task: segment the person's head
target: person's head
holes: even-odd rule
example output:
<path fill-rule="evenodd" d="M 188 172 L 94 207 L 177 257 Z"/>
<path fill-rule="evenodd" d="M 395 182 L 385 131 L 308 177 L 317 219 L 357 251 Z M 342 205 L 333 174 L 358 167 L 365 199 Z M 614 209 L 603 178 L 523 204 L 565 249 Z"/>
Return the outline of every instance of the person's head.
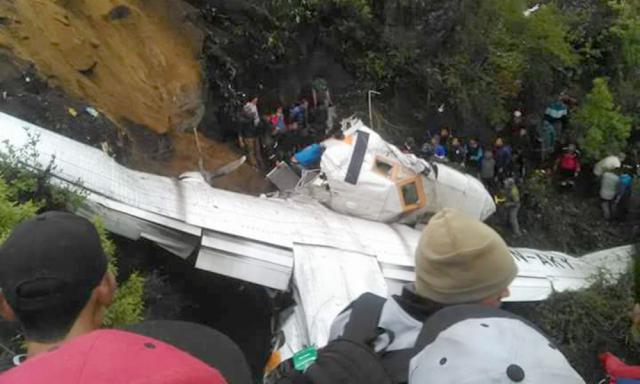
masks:
<path fill-rule="evenodd" d="M 283 113 L 283 108 L 284 107 L 281 106 L 277 107 L 276 112 L 277 115 L 282 115 Z"/>
<path fill-rule="evenodd" d="M 495 146 L 499 148 L 500 147 L 504 146 L 504 141 L 501 137 L 497 137 L 499 138 L 496 138 L 495 142 Z"/>
<path fill-rule="evenodd" d="M 460 146 L 460 142 L 458 138 L 457 137 L 453 137 L 455 138 L 452 138 L 451 145 L 455 147 L 456 147 Z"/>
<path fill-rule="evenodd" d="M 441 138 L 444 139 L 448 138 L 449 136 L 449 129 L 446 127 L 445 127 L 441 129 L 440 134 Z"/>
<path fill-rule="evenodd" d="M 504 186 L 507 188 L 513 187 L 515 184 L 515 179 L 511 177 L 507 177 L 509 178 L 505 178 L 504 182 Z"/>
<path fill-rule="evenodd" d="M 517 266 L 504 241 L 495 231 L 481 221 L 467 216 L 457 210 L 446 208 L 432 217 L 422 234 L 415 254 L 416 274 L 415 288 L 418 295 L 440 304 L 449 305 L 468 303 L 475 303 L 498 307 L 502 299 L 509 296 L 509 286 L 517 274 Z"/>
<path fill-rule="evenodd" d="M 473 148 L 477 148 L 478 147 L 478 143 L 477 139 L 473 138 L 472 137 L 469 141 L 469 146 Z"/>
<path fill-rule="evenodd" d="M 0 249 L 0 287 L 2 291 L 0 298 L 0 314 L 8 320 L 17 320 L 23 329 L 27 342 L 46 343 L 58 342 L 65 339 L 75 326 L 87 332 L 98 328 L 102 325 L 106 308 L 111 304 L 116 287 L 115 279 L 108 269 L 107 257 L 103 251 L 98 233 L 91 222 L 73 214 L 61 212 L 47 212 L 18 225 Z"/>
<path fill-rule="evenodd" d="M 431 144 L 435 146 L 440 144 L 440 137 L 436 135 L 431 138 Z"/>

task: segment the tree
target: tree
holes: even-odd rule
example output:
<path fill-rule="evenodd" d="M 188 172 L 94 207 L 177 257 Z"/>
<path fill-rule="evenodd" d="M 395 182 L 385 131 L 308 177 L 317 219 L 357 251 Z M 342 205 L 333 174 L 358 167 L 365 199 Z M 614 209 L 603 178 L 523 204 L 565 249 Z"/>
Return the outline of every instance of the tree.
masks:
<path fill-rule="evenodd" d="M 575 121 L 579 129 L 579 142 L 588 159 L 597 160 L 609 154 L 616 154 L 624 149 L 631 131 L 632 119 L 622 114 L 614 102 L 613 96 L 609 89 L 607 80 L 603 78 L 596 78 L 593 82 L 593 88 L 587 96 L 586 100 L 576 113 Z"/>

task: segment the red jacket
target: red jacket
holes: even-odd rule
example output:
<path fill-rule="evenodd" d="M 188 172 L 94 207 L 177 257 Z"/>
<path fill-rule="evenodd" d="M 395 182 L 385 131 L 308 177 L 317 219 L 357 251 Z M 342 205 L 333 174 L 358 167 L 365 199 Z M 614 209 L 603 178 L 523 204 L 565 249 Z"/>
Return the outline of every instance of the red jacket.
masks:
<path fill-rule="evenodd" d="M 610 384 L 617 384 L 619 379 L 626 379 L 629 383 L 638 382 L 640 383 L 640 366 L 633 366 L 625 365 L 619 358 L 608 352 L 600 355 L 599 358 L 603 364 L 607 373 L 611 379 Z"/>
<path fill-rule="evenodd" d="M 569 152 L 563 154 L 559 159 L 559 167 L 561 170 L 574 172 L 580 172 L 581 168 L 580 163 L 578 156 L 574 153 Z"/>

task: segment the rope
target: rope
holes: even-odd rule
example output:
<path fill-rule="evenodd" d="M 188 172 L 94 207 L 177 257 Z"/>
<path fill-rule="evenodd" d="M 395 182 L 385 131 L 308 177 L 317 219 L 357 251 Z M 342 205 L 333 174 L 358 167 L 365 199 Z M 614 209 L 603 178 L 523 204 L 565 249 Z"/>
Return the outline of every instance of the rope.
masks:
<path fill-rule="evenodd" d="M 205 172 L 204 167 L 204 155 L 202 149 L 201 144 L 199 140 L 199 136 L 198 131 L 196 126 L 194 126 L 193 130 L 194 134 L 194 138 L 198 152 L 199 155 L 198 164 L 200 172 L 203 173 Z"/>

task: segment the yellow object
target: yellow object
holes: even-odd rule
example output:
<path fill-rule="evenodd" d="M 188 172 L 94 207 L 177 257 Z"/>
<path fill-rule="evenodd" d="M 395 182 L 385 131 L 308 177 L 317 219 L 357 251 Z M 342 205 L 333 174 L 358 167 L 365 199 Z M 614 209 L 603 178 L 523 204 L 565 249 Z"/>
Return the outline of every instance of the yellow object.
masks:
<path fill-rule="evenodd" d="M 274 370 L 279 366 L 282 361 L 281 359 L 281 355 L 279 351 L 275 351 L 270 356 L 265 368 L 265 373 L 268 374 Z"/>
<path fill-rule="evenodd" d="M 68 108 L 68 113 L 73 117 L 77 117 L 78 113 L 74 108 Z"/>

